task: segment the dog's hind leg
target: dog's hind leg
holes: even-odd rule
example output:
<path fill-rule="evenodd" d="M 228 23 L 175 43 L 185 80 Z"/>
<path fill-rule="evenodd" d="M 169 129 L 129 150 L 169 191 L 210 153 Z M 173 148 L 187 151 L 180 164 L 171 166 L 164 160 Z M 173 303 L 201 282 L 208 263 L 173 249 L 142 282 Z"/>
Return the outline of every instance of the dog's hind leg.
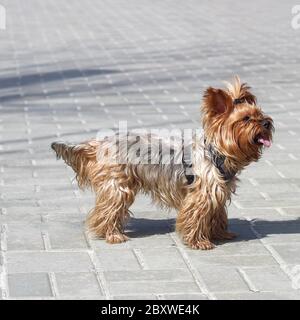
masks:
<path fill-rule="evenodd" d="M 100 238 L 105 238 L 108 243 L 118 243 L 126 241 L 128 238 L 124 233 L 124 226 L 129 217 L 129 207 L 133 202 L 137 191 L 136 184 L 133 177 L 125 172 L 126 165 L 115 165 L 113 166 L 106 166 L 102 168 L 101 175 L 101 183 L 97 183 L 96 194 L 96 203 L 95 208 L 91 210 L 87 220 L 87 227 L 90 232 Z"/>
<path fill-rule="evenodd" d="M 99 237 L 106 238 L 107 242 L 112 243 L 118 243 L 128 240 L 123 231 L 125 223 L 129 216 L 129 206 L 133 203 L 137 190 L 138 186 L 133 175 L 125 164 L 116 164 L 114 157 L 104 158 L 111 145 L 92 140 L 87 142 L 76 145 L 72 145 L 61 142 L 54 142 L 51 146 L 55 151 L 58 158 L 63 158 L 66 163 L 74 169 L 79 188 L 90 187 L 96 192 L 96 201 L 95 208 L 91 210 L 87 219 L 87 226 L 89 231 Z"/>

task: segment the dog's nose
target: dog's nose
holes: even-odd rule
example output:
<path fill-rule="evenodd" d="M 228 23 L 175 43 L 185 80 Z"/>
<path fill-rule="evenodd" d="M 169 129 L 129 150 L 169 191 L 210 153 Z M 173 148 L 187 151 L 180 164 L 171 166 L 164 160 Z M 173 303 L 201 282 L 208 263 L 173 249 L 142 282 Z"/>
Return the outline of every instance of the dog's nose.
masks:
<path fill-rule="evenodd" d="M 265 119 L 264 120 L 263 119 L 261 123 L 262 125 L 265 129 L 269 129 L 271 125 L 271 122 L 269 120 Z"/>

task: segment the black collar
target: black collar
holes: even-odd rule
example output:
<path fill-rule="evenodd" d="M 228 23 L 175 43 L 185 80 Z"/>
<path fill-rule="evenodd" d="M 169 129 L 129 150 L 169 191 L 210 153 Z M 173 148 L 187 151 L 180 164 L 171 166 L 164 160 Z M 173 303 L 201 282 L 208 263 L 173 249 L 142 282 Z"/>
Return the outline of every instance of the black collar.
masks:
<path fill-rule="evenodd" d="M 211 160 L 214 165 L 219 171 L 224 180 L 229 181 L 234 178 L 237 172 L 235 171 L 228 171 L 225 166 L 225 164 L 226 156 L 225 156 L 220 153 L 214 148 L 212 144 L 208 144 L 205 148 L 206 149 Z"/>
<path fill-rule="evenodd" d="M 225 166 L 225 163 L 226 157 L 218 152 L 213 146 L 214 145 L 210 144 L 207 145 L 204 140 L 205 145 L 205 149 L 207 152 L 210 159 L 213 164 L 219 171 L 222 177 L 225 181 L 229 181 L 233 179 L 235 176 L 237 172 L 232 172 L 227 170 Z M 193 166 L 191 156 L 191 150 L 189 149 L 187 153 L 187 151 L 183 149 L 182 164 L 183 162 L 184 171 L 186 179 L 187 179 L 188 185 L 191 185 L 194 181 L 196 176 L 193 172 L 192 168 Z"/>

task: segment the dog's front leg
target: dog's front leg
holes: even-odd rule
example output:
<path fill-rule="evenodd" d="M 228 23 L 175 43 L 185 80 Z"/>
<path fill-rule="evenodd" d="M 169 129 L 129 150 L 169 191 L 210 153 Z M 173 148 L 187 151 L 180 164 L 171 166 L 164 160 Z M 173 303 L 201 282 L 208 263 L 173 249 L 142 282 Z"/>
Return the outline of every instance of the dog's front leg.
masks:
<path fill-rule="evenodd" d="M 212 239 L 217 240 L 230 240 L 236 237 L 238 235 L 236 234 L 228 231 L 228 222 L 227 211 L 226 211 L 225 207 L 220 207 L 215 213 L 213 217 L 211 222 L 212 228 Z"/>
<path fill-rule="evenodd" d="M 195 189 L 188 193 L 184 201 L 185 202 L 183 206 L 180 210 L 177 218 L 176 225 L 176 231 L 181 235 L 183 240 L 185 244 L 194 249 L 199 249 L 206 250 L 214 248 L 216 246 L 210 241 L 213 239 L 212 226 L 211 222 L 215 211 L 212 203 L 210 197 L 196 189 Z"/>

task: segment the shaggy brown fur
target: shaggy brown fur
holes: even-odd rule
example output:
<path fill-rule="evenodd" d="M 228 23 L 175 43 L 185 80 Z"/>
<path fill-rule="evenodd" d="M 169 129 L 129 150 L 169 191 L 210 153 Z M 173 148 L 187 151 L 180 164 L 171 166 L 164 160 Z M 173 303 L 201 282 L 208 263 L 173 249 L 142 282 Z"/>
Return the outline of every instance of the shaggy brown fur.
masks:
<path fill-rule="evenodd" d="M 195 249 L 210 249 L 214 247 L 213 241 L 232 239 L 235 235 L 227 231 L 227 214 L 226 205 L 230 199 L 236 187 L 237 176 L 243 168 L 260 158 L 263 146 L 269 147 L 272 139 L 273 123 L 271 118 L 265 115 L 256 103 L 256 97 L 250 92 L 250 88 L 236 79 L 232 84 L 228 84 L 226 89 L 209 88 L 205 91 L 202 106 L 204 136 L 200 137 L 194 137 L 191 144 L 192 166 L 194 181 L 188 185 L 184 162 L 164 164 L 160 160 L 155 164 L 141 161 L 148 159 L 149 153 L 142 154 L 138 162 L 135 161 L 136 152 L 128 151 L 137 141 L 129 135 L 117 137 L 118 143 L 113 139 L 94 140 L 76 145 L 54 142 L 52 146 L 56 153 L 58 158 L 63 158 L 68 165 L 72 167 L 75 172 L 79 187 L 92 187 L 96 194 L 96 206 L 90 213 L 87 220 L 87 225 L 90 231 L 110 243 L 119 243 L 128 239 L 124 232 L 125 223 L 129 217 L 129 207 L 134 201 L 136 194 L 141 191 L 150 194 L 155 201 L 163 206 L 177 209 L 179 213 L 176 224 L 176 229 L 188 246 Z M 120 150 L 119 143 L 126 140 L 127 145 L 126 154 L 126 164 L 120 161 Z M 142 146 L 150 139 L 154 139 L 154 144 L 163 141 L 149 135 L 139 136 Z M 214 154 L 218 154 L 218 160 L 225 159 L 221 169 L 213 160 Z M 162 157 L 161 151 L 157 151 L 153 156 L 157 159 Z M 167 145 L 171 142 L 162 142 Z"/>

